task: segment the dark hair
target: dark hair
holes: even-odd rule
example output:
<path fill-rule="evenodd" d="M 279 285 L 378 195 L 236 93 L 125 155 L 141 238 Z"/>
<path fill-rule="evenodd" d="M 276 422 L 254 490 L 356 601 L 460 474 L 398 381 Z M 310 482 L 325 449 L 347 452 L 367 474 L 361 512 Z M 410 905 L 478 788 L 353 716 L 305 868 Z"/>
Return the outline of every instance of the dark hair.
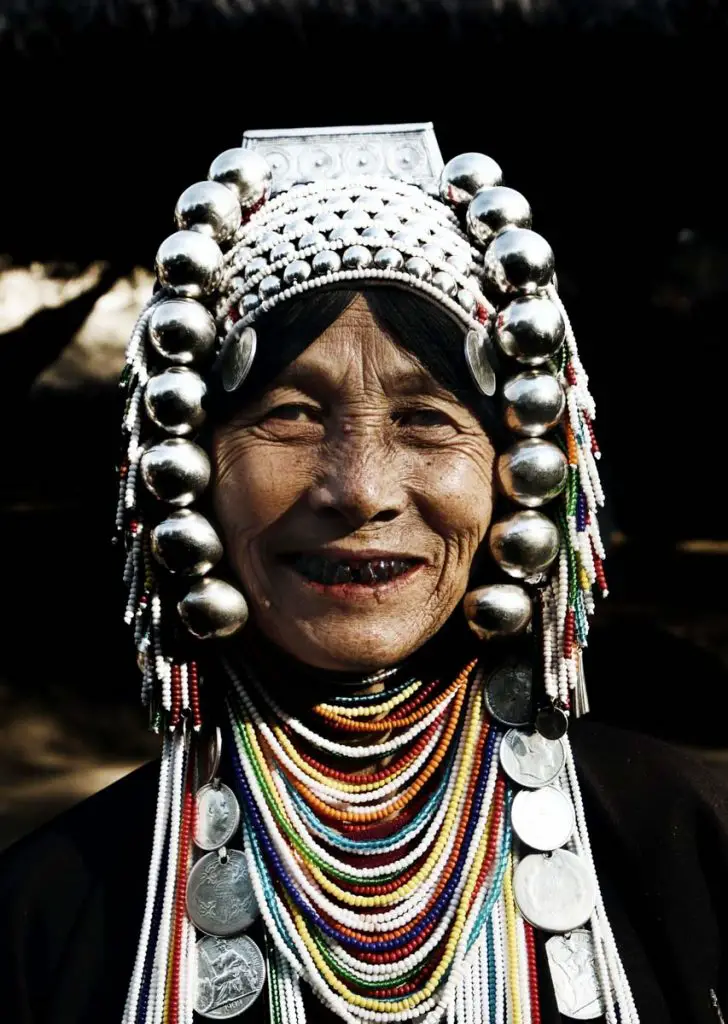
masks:
<path fill-rule="evenodd" d="M 266 314 L 256 326 L 258 346 L 250 374 L 239 391 L 231 395 L 225 393 L 213 375 L 210 388 L 210 411 L 216 421 L 225 420 L 243 403 L 260 394 L 278 374 L 338 319 L 358 295 L 362 295 L 377 323 L 397 345 L 415 357 L 426 370 L 476 415 L 498 449 L 504 433 L 497 401 L 480 395 L 473 382 L 464 356 L 464 329 L 441 308 L 418 294 L 394 287 L 383 286 L 358 289 L 329 288 L 287 301 Z"/>

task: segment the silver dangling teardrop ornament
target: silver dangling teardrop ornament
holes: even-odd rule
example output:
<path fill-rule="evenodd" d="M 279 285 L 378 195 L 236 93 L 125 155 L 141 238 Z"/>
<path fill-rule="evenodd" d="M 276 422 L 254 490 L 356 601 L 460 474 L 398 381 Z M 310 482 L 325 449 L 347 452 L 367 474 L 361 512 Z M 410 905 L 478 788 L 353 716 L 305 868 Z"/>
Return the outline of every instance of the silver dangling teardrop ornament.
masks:
<path fill-rule="evenodd" d="M 458 155 L 446 163 L 441 173 L 439 187 L 441 196 L 445 201 L 458 205 L 467 204 L 480 189 L 500 185 L 503 177 L 501 169 L 493 159 L 481 153 L 468 152 Z"/>
<path fill-rule="evenodd" d="M 504 416 L 507 427 L 515 433 L 529 437 L 539 437 L 555 427 L 562 417 L 565 406 L 565 395 L 562 387 L 557 378 L 550 374 L 539 370 L 528 370 L 508 380 L 503 388 Z"/>
<path fill-rule="evenodd" d="M 172 513 L 152 530 L 151 539 L 152 552 L 156 560 L 169 572 L 185 576 L 206 574 L 222 558 L 223 548 L 220 540 L 211 524 L 201 515 L 188 509 L 181 509 Z"/>
<path fill-rule="evenodd" d="M 513 226 L 531 228 L 531 208 L 524 196 L 513 189 L 503 186 L 480 189 L 469 203 L 466 218 L 468 231 L 480 245 L 488 245 L 496 234 L 506 227 Z"/>
<path fill-rule="evenodd" d="M 181 298 L 159 302 L 153 309 L 149 323 L 149 339 L 152 346 L 161 356 L 170 362 L 180 365 L 189 365 L 204 358 L 214 347 L 216 335 L 215 320 L 206 308 L 194 300 Z"/>
<path fill-rule="evenodd" d="M 529 366 L 539 366 L 557 354 L 564 340 L 565 327 L 562 315 L 557 306 L 545 295 L 532 295 L 517 298 L 497 315 L 495 327 L 495 337 L 505 355 Z"/>
<path fill-rule="evenodd" d="M 177 295 L 188 298 L 197 299 L 208 295 L 218 287 L 222 275 L 223 257 L 221 249 L 213 239 L 197 231 L 182 230 L 173 234 L 163 241 L 158 250 L 155 261 L 156 273 L 161 284 Z"/>
<path fill-rule="evenodd" d="M 185 436 L 194 433 L 203 424 L 206 415 L 202 404 L 206 393 L 206 385 L 198 374 L 184 366 L 173 366 L 149 378 L 146 386 L 144 396 L 145 409 L 151 421 L 158 427 L 167 433 L 177 436 Z"/>
<path fill-rule="evenodd" d="M 519 441 L 497 459 L 497 473 L 500 485 L 505 495 L 513 501 L 528 508 L 536 508 L 552 500 L 560 494 L 566 485 L 568 474 L 568 461 L 562 450 L 551 442 L 537 438 Z"/>
<path fill-rule="evenodd" d="M 149 492 L 156 498 L 174 506 L 182 507 L 191 504 L 200 497 L 208 485 L 211 477 L 211 466 L 208 456 L 201 447 L 189 441 L 178 438 L 170 438 L 153 445 L 145 451 L 140 460 L 142 479 Z"/>
<path fill-rule="evenodd" d="M 489 542 L 491 553 L 498 564 L 507 574 L 516 578 L 529 580 L 537 578 L 549 568 L 557 557 L 560 545 L 559 531 L 553 522 L 547 517 L 539 512 L 529 510 L 515 513 L 507 519 L 495 523 L 491 528 Z"/>
<path fill-rule="evenodd" d="M 198 639 L 208 639 L 229 637 L 240 630 L 248 620 L 248 607 L 243 595 L 229 583 L 218 579 L 206 577 L 193 585 L 185 596 L 178 604 L 178 611 L 189 632 Z"/>
<path fill-rule="evenodd" d="M 208 175 L 209 179 L 220 183 L 231 189 L 236 195 L 243 211 L 247 211 L 268 199 L 271 193 L 272 173 L 270 166 L 261 155 L 252 150 L 240 148 L 225 150 L 211 164 Z"/>
<path fill-rule="evenodd" d="M 220 244 L 229 241 L 241 223 L 241 209 L 240 204 L 234 192 L 221 183 L 213 181 L 206 181 L 193 184 L 186 189 L 179 198 L 175 211 L 175 219 L 179 229 L 197 231 L 210 237 Z"/>
<path fill-rule="evenodd" d="M 549 243 L 539 234 L 526 228 L 508 227 L 495 236 L 484 256 L 484 269 L 486 275 L 493 285 L 503 292 L 533 292 L 548 285 L 554 273 L 554 255 Z"/>
<path fill-rule="evenodd" d="M 480 639 L 486 640 L 500 636 L 514 636 L 524 631 L 530 623 L 532 614 L 532 605 L 530 597 L 522 587 L 516 584 L 502 583 L 494 583 L 477 588 L 467 593 L 464 599 L 463 608 L 469 626 Z"/>

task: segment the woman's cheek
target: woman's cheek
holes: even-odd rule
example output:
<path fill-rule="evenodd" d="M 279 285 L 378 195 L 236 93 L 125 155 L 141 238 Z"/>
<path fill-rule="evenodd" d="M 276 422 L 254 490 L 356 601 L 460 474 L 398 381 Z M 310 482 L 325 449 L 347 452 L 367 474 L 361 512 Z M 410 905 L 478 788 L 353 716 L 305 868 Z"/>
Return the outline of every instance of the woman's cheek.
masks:
<path fill-rule="evenodd" d="M 426 504 L 425 517 L 432 527 L 446 537 L 457 534 L 464 538 L 472 538 L 476 546 L 482 539 L 490 522 L 492 511 L 492 474 L 493 460 L 486 455 L 478 460 L 464 454 L 457 457 L 444 457 L 431 460 L 421 490 Z"/>

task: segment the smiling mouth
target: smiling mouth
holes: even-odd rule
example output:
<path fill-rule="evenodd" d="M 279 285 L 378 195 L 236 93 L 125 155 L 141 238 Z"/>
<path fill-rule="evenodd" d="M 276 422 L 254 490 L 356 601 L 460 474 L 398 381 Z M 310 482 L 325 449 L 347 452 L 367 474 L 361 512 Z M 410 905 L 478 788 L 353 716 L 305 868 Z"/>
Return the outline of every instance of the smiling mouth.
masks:
<path fill-rule="evenodd" d="M 390 557 L 366 559 L 352 559 L 331 558 L 321 555 L 297 554 L 286 560 L 298 573 L 310 582 L 325 586 L 356 585 L 366 587 L 376 587 L 404 576 L 423 564 L 420 559 Z"/>

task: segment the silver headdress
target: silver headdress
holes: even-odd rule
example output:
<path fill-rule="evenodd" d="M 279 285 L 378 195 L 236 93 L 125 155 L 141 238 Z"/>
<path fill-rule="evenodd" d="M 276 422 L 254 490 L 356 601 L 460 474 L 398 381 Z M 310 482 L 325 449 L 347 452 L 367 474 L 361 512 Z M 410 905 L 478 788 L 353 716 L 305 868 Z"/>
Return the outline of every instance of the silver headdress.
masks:
<path fill-rule="evenodd" d="M 245 133 L 242 148 L 225 151 L 211 165 L 208 180 L 191 186 L 180 196 L 175 213 L 178 230 L 160 245 L 155 264 L 161 286 L 141 315 L 130 342 L 124 379 L 129 395 L 124 419 L 125 449 L 117 524 L 127 541 L 128 622 L 133 623 L 144 676 L 144 698 L 174 727 L 185 707 L 199 716 L 189 679 L 197 674 L 188 654 L 175 649 L 175 626 L 160 598 L 159 566 L 189 584 L 177 603 L 182 620 L 195 638 L 228 636 L 243 625 L 248 615 L 244 598 L 231 583 L 210 575 L 224 553 L 213 526 L 191 508 L 210 482 L 210 459 L 194 439 L 204 419 L 205 371 L 218 354 L 224 388 L 234 391 L 244 380 L 256 355 L 256 322 L 276 305 L 312 290 L 347 283 L 387 284 L 419 291 L 462 325 L 466 358 L 478 390 L 503 402 L 505 423 L 515 435 L 513 446 L 498 458 L 498 479 L 503 492 L 521 509 L 491 526 L 490 550 L 508 579 L 470 594 L 465 606 L 473 628 L 483 636 L 518 632 L 529 624 L 534 593 L 541 602 L 546 691 L 562 707 L 587 708 L 579 654 L 586 641 L 594 584 L 606 592 L 596 508 L 604 501 L 596 465 L 599 454 L 593 432 L 594 407 L 572 330 L 556 289 L 553 253 L 547 242 L 530 228 L 532 211 L 523 195 L 502 185 L 501 168 L 485 154 L 467 153 L 443 164 L 431 124 L 386 127 Z M 507 372 L 497 383 L 491 354 L 495 345 Z M 159 506 L 149 511 L 138 489 L 139 477 Z"/>

